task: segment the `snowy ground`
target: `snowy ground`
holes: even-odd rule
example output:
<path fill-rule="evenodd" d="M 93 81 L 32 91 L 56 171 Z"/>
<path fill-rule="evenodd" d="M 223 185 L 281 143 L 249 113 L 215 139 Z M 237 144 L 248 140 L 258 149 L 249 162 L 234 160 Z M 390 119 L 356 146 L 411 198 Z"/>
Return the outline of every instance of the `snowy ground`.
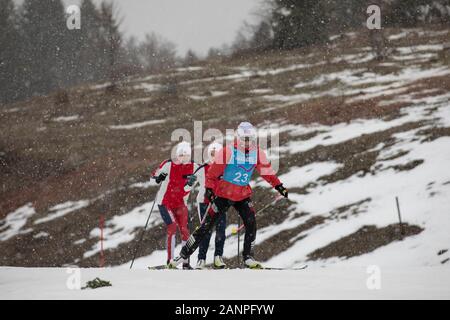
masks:
<path fill-rule="evenodd" d="M 79 269 L 81 286 L 97 277 L 111 282 L 112 287 L 81 290 L 76 289 L 76 272 L 69 274 L 65 268 L 52 269 L 18 268 L 0 268 L 0 299 L 154 299 L 158 300 L 209 299 L 213 300 L 222 299 L 271 299 L 275 300 L 282 299 L 290 300 L 299 299 L 450 299 L 450 269 L 446 267 L 384 268 L 379 269 L 379 282 L 373 278 L 377 273 L 365 267 L 334 267 L 327 268 L 311 268 L 299 271 L 256 271 L 248 270 L 198 271 L 160 271 L 128 270 L 120 268 L 106 269 Z"/>

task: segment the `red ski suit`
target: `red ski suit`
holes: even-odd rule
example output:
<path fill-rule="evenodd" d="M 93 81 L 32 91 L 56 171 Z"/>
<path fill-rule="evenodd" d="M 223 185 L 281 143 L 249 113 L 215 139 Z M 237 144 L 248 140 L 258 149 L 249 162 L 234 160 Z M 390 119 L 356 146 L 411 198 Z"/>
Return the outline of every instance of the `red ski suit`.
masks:
<path fill-rule="evenodd" d="M 217 152 L 216 156 L 207 173 L 206 178 L 206 188 L 211 188 L 216 196 L 234 201 L 240 201 L 250 197 L 252 193 L 251 185 L 242 186 L 231 183 L 219 178 L 223 175 L 226 168 L 232 155 L 232 151 L 229 147 L 225 147 Z M 254 167 L 261 177 L 274 187 L 281 183 L 271 166 L 264 151 L 259 148 L 259 146 L 255 146 L 255 147 L 244 151 L 247 152 L 257 149 L 257 161 Z M 235 148 L 240 148 L 235 140 L 234 145 Z"/>

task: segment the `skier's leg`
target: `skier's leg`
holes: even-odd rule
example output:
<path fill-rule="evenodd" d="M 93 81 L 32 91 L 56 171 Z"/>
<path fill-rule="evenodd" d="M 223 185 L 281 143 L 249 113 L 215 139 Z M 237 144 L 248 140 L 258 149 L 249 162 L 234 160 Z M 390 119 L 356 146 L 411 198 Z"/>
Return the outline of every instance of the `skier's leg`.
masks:
<path fill-rule="evenodd" d="M 227 217 L 225 213 L 224 215 L 220 215 L 220 217 L 218 217 L 218 221 L 216 227 L 215 248 L 215 256 L 223 256 L 224 246 L 225 240 L 226 238 L 225 233 L 227 221 Z"/>
<path fill-rule="evenodd" d="M 167 227 L 167 237 L 166 241 L 167 255 L 167 261 L 169 262 L 174 256 L 174 252 L 176 244 L 175 242 L 176 240 L 176 235 L 177 225 L 175 219 L 173 215 L 166 207 L 162 205 L 158 205 L 158 206 L 161 216 Z"/>
<path fill-rule="evenodd" d="M 173 209 L 175 219 L 176 219 L 178 227 L 180 231 L 182 243 L 183 247 L 186 243 L 189 237 L 188 218 L 188 210 L 186 206 L 182 206 L 177 208 Z M 192 269 L 189 263 L 189 258 L 183 260 L 183 269 Z"/>
<path fill-rule="evenodd" d="M 256 237 L 256 229 L 257 231 L 255 212 L 252 204 L 250 198 L 243 200 L 235 203 L 234 207 L 235 207 L 242 219 L 245 227 L 245 232 L 243 253 L 244 261 L 249 257 L 251 257 L 252 253 L 252 248 L 254 244 Z"/>
<path fill-rule="evenodd" d="M 210 230 L 204 237 L 199 246 L 199 249 L 198 260 L 206 260 L 206 257 L 209 246 L 212 230 Z M 208 209 L 208 204 L 204 203 L 199 203 L 200 220 L 203 220 L 203 218 L 206 213 L 207 207 Z"/>
<path fill-rule="evenodd" d="M 181 234 L 181 239 L 184 243 L 185 242 L 187 241 L 189 237 L 188 218 L 188 210 L 186 206 L 182 206 L 173 210 L 176 221 Z"/>
<path fill-rule="evenodd" d="M 167 260 L 169 263 L 174 256 L 175 258 L 176 237 L 177 226 L 175 222 L 167 226 L 167 240 L 166 244 L 167 248 Z"/>
<path fill-rule="evenodd" d="M 196 250 L 200 243 L 208 232 L 210 232 L 215 225 L 217 220 L 218 215 L 225 214 L 229 207 L 230 207 L 231 203 L 228 199 L 220 198 L 216 198 L 208 210 L 207 215 L 204 222 L 189 238 L 186 244 L 182 249 L 180 254 L 180 258 L 186 259 Z"/>

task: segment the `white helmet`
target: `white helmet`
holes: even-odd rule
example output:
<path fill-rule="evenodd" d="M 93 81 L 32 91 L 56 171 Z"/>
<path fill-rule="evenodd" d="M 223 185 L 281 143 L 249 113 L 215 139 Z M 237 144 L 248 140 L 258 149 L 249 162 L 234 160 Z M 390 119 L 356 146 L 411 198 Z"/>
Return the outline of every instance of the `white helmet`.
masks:
<path fill-rule="evenodd" d="M 214 142 L 210 144 L 207 149 L 207 153 L 208 155 L 209 161 L 211 161 L 213 160 L 212 153 L 214 151 L 216 152 L 222 149 L 223 148 L 222 144 L 215 142 Z"/>
<path fill-rule="evenodd" d="M 238 142 L 241 143 L 245 143 L 246 140 L 253 143 L 256 143 L 257 138 L 257 134 L 256 130 L 252 124 L 248 122 L 243 122 L 241 123 L 240 123 L 237 130 L 237 134 Z"/>
<path fill-rule="evenodd" d="M 191 156 L 191 145 L 187 142 L 180 142 L 177 146 L 176 151 L 176 155 L 177 157 L 184 156 Z"/>

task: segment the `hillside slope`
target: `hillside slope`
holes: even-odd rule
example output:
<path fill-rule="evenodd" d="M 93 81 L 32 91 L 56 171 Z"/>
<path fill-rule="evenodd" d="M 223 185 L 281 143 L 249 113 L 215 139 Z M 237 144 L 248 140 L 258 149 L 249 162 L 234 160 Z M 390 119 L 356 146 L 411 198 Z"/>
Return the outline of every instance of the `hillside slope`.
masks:
<path fill-rule="evenodd" d="M 383 61 L 376 61 L 365 33 L 353 33 L 331 38 L 328 46 L 280 53 L 276 52 L 212 61 L 195 67 L 170 70 L 166 73 L 128 79 L 122 82 L 115 91 L 108 90 L 108 84 L 80 87 L 0 108 L 0 155 L 2 188 L 0 194 L 0 265 L 17 266 L 97 266 L 99 259 L 100 216 L 106 217 L 105 242 L 106 264 L 127 266 L 132 257 L 135 241 L 144 224 L 157 189 L 148 179 L 150 170 L 169 155 L 171 132 L 178 128 L 193 129 L 193 121 L 202 121 L 203 128 L 233 129 L 239 121 L 248 120 L 263 128 L 280 130 L 280 176 L 290 190 L 290 201 L 282 203 L 258 216 L 257 258 L 272 265 L 289 266 L 308 260 L 310 264 L 327 265 L 333 263 L 430 266 L 449 264 L 450 222 L 450 172 L 447 168 L 450 161 L 450 54 L 448 50 L 449 29 L 388 30 L 391 55 Z M 158 213 L 153 213 L 136 267 L 164 262 L 164 229 Z M 236 264 L 237 237 L 231 235 L 231 229 L 237 222 L 237 215 L 230 211 L 225 254 L 231 265 Z M 260 178 L 255 183 L 255 207 L 260 208 L 269 202 L 272 192 Z M 399 197 L 404 222 L 403 237 L 397 225 L 395 196 Z"/>

